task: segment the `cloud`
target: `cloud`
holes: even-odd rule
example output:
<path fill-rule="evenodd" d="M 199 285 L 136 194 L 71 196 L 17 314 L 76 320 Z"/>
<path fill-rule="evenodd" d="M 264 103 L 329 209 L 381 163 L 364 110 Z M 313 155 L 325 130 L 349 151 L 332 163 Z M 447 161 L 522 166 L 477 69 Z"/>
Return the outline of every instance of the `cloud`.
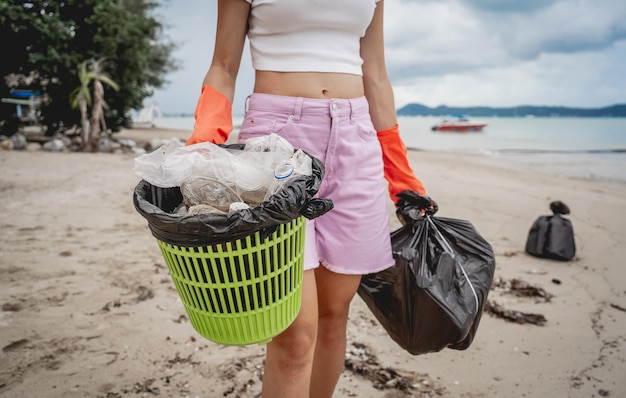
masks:
<path fill-rule="evenodd" d="M 492 105 L 547 102 L 553 104 L 600 106 L 622 101 L 626 78 L 618 73 L 619 65 L 626 57 L 626 4 L 621 0 L 609 0 L 598 2 L 585 0 L 531 1 L 522 2 L 491 0 L 398 1 L 388 0 L 386 4 L 386 50 L 389 72 L 395 87 L 397 103 L 422 102 L 430 105 L 447 104 L 470 105 L 484 104 Z"/>
<path fill-rule="evenodd" d="M 397 106 L 412 102 L 420 102 L 433 106 L 441 104 L 507 106 L 526 104 L 581 106 L 602 106 L 625 102 L 626 78 L 622 68 L 626 63 L 626 3 L 621 0 L 385 0 L 385 37 L 387 66 L 394 86 Z M 166 112 L 189 114 L 193 112 L 201 84 L 210 62 L 213 50 L 217 0 L 188 0 L 184 2 L 166 2 L 160 12 L 169 26 L 168 34 L 182 46 L 173 54 L 183 63 L 183 69 L 169 76 L 170 84 L 156 93 L 155 98 Z M 234 113 L 242 114 L 245 97 L 252 91 L 254 77 L 247 48 L 244 53 L 235 94 Z"/>
<path fill-rule="evenodd" d="M 464 70 L 468 71 L 491 65 L 506 58 L 506 51 L 502 49 L 498 39 L 485 30 L 480 20 L 467 7 L 457 6 L 452 7 L 448 2 L 437 1 L 427 2 L 417 2 L 413 1 L 399 4 L 392 2 L 386 3 L 386 24 L 385 31 L 387 64 L 391 75 L 399 79 L 406 77 L 428 75 L 440 75 Z"/>
<path fill-rule="evenodd" d="M 435 64 L 437 70 L 447 70 L 451 62 L 471 67 L 511 61 L 509 57 L 513 59 L 533 59 L 544 53 L 559 52 L 570 53 L 607 49 L 615 43 L 626 38 L 626 4 L 623 0 L 585 1 L 533 1 L 522 7 L 508 1 L 468 1 L 389 1 L 386 7 L 386 40 L 388 57 L 392 65 L 401 69 L 403 65 L 423 67 Z M 533 12 L 527 12 L 527 8 L 532 6 Z M 503 13 L 503 8 L 510 12 Z"/>
<path fill-rule="evenodd" d="M 518 0 L 470 0 L 463 2 L 468 6 L 480 10 L 484 10 L 497 13 L 524 13 L 533 12 L 547 7 L 556 1 L 536 0 L 526 0 L 522 1 Z"/>
<path fill-rule="evenodd" d="M 626 64 L 626 41 L 620 43 L 612 50 L 600 53 L 583 53 L 574 57 L 569 54 L 555 53 L 541 55 L 536 59 L 504 66 L 496 65 L 469 73 L 451 73 L 436 78 L 426 77 L 417 77 L 409 80 L 405 83 L 394 84 L 397 107 L 413 102 L 419 102 L 430 106 L 445 105 L 473 106 L 482 104 L 496 106 L 539 105 L 564 105 L 588 107 L 599 107 L 624 102 L 625 85 L 622 65 Z"/>
<path fill-rule="evenodd" d="M 528 14 L 511 14 L 498 18 L 485 18 L 485 28 L 492 34 L 501 38 L 502 47 L 506 45 L 511 55 L 520 58 L 535 58 L 544 53 L 574 53 L 588 51 L 602 50 L 610 47 L 615 43 L 626 38 L 626 5 L 623 1 L 607 0 L 601 2 L 583 1 L 563 1 L 555 2 L 537 12 Z"/>

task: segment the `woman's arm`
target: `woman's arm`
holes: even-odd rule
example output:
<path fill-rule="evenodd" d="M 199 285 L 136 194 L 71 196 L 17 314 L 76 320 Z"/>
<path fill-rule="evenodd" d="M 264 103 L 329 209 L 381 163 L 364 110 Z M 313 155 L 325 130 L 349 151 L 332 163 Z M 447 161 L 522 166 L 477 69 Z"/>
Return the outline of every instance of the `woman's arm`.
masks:
<path fill-rule="evenodd" d="M 361 40 L 361 56 L 363 60 L 363 78 L 365 95 L 369 104 L 372 121 L 377 131 L 388 129 L 396 125 L 397 121 L 393 91 L 386 69 L 384 53 L 383 20 L 384 1 L 380 1 L 377 5 L 373 18 L 367 30 L 365 35 Z"/>
<path fill-rule="evenodd" d="M 384 166 L 384 175 L 389 184 L 389 191 L 390 197 L 395 204 L 398 200 L 398 193 L 405 191 L 413 191 L 421 195 L 426 195 L 425 187 L 415 175 L 409 163 L 407 156 L 407 150 L 402 140 L 399 132 L 392 86 L 386 70 L 384 54 L 383 21 L 383 1 L 381 0 L 377 5 L 372 21 L 361 41 L 361 56 L 363 60 L 363 78 L 365 95 L 368 101 L 371 118 L 382 150 Z"/>
<path fill-rule="evenodd" d="M 203 81 L 200 97 L 199 96 L 194 114 L 195 120 L 193 133 L 185 144 L 190 145 L 205 142 L 220 144 L 226 142 L 230 133 L 233 129 L 232 116 L 232 103 L 234 98 L 235 84 L 240 64 L 247 31 L 247 22 L 250 5 L 243 0 L 219 0 L 218 7 L 218 18 L 213 58 L 209 69 Z"/>
<path fill-rule="evenodd" d="M 247 26 L 248 16 L 250 9 L 250 4 L 243 0 L 218 0 L 218 14 L 214 52 L 211 64 L 202 85 L 209 85 L 224 94 L 232 103 L 234 96 L 236 78 L 238 73 L 247 31 Z"/>

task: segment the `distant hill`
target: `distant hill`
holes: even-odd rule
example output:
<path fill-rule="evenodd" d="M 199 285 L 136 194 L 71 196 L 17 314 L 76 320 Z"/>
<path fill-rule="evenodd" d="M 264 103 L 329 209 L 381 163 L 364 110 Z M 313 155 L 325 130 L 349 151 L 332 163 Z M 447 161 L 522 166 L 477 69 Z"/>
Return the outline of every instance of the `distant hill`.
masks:
<path fill-rule="evenodd" d="M 433 108 L 417 103 L 413 103 L 405 106 L 397 110 L 398 116 L 444 116 L 450 114 L 459 114 L 466 115 L 470 117 L 524 117 L 528 116 L 545 117 L 626 117 L 626 104 L 618 104 L 601 108 L 574 108 L 558 106 L 521 106 L 500 108 L 479 106 L 475 107 L 456 107 L 440 106 Z"/>

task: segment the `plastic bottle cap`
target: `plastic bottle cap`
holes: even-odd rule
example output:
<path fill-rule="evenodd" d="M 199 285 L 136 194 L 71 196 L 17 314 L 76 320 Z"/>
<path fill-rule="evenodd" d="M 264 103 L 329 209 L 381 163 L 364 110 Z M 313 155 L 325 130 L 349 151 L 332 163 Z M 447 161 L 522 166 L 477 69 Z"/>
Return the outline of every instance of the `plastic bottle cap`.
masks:
<path fill-rule="evenodd" d="M 293 164 L 289 161 L 285 161 L 277 166 L 274 171 L 274 177 L 279 180 L 281 180 L 285 179 L 289 177 L 293 174 L 294 170 L 294 168 Z"/>

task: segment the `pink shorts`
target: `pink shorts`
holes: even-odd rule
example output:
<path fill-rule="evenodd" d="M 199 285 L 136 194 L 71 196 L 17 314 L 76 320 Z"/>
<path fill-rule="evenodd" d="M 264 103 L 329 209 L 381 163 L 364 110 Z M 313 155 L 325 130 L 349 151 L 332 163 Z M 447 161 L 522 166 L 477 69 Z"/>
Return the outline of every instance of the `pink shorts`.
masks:
<path fill-rule="evenodd" d="M 274 133 L 284 137 L 297 149 L 302 149 L 324 162 L 325 175 L 316 197 L 331 198 L 335 207 L 323 216 L 307 221 L 305 252 L 305 269 L 312 269 L 321 264 L 331 271 L 346 274 L 367 274 L 387 268 L 394 264 L 390 241 L 387 182 L 384 178 L 381 148 L 371 121 L 368 104 L 365 97 L 353 99 L 313 99 L 254 93 L 248 97 L 246 113 L 239 134 L 239 142 L 244 143 L 248 138 Z"/>

